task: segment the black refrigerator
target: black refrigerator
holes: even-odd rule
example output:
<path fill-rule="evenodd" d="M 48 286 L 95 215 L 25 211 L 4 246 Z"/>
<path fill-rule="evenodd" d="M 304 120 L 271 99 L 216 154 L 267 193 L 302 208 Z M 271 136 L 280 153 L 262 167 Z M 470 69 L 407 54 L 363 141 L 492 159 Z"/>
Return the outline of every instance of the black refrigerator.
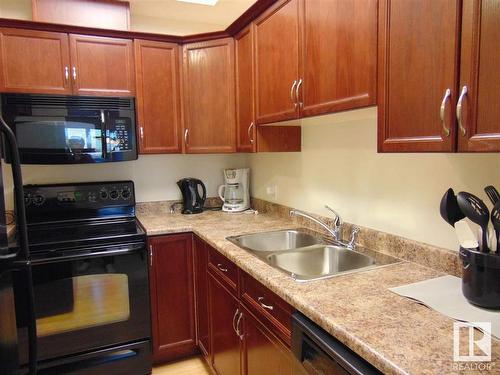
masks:
<path fill-rule="evenodd" d="M 24 308 L 29 311 L 24 311 L 27 317 L 29 360 L 29 375 L 36 375 L 37 342 L 32 273 L 28 240 L 23 187 L 19 154 L 14 133 L 0 116 L 0 132 L 3 138 L 4 155 L 8 155 L 12 170 L 16 227 L 16 244 L 9 244 L 7 233 L 3 176 L 0 163 L 0 375 L 14 375 L 20 373 L 18 348 L 16 315 L 14 299 L 13 278 L 23 278 L 27 287 L 23 291 L 25 299 L 28 303 Z"/>

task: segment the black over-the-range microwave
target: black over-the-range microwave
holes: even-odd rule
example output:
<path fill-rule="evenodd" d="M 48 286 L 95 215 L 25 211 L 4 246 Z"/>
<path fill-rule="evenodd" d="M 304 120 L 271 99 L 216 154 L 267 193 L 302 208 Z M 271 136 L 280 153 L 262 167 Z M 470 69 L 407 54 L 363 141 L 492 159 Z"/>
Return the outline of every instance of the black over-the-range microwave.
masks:
<path fill-rule="evenodd" d="M 133 98 L 110 97 L 89 97 L 19 94 L 2 94 L 1 102 L 3 118 L 16 134 L 22 164 L 75 164 L 126 161 L 137 159 L 137 152 L 135 122 L 135 106 Z"/>

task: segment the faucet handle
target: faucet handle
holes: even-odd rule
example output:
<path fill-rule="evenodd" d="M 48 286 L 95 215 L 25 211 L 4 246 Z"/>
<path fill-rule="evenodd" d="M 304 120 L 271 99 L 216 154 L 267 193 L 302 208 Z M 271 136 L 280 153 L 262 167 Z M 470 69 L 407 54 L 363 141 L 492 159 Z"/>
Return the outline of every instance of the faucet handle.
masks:
<path fill-rule="evenodd" d="M 325 208 L 335 215 L 335 219 L 334 224 L 335 228 L 339 228 L 341 226 L 342 222 L 340 215 L 332 208 L 329 205 L 325 204 Z"/>
<path fill-rule="evenodd" d="M 348 246 L 349 248 L 354 249 L 356 245 L 356 242 L 358 234 L 360 230 L 360 228 L 356 226 L 353 226 L 352 229 L 351 233 L 351 237 L 349 241 Z"/>

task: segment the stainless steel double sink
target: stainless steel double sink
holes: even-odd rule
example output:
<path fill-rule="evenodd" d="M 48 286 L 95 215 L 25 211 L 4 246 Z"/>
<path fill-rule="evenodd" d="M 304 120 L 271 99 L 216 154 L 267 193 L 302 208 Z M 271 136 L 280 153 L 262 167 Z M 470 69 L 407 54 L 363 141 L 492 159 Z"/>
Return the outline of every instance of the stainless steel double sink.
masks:
<path fill-rule="evenodd" d="M 296 281 L 308 281 L 327 278 L 348 273 L 365 270 L 379 266 L 374 258 L 363 253 L 334 244 L 329 244 L 321 237 L 310 234 L 303 230 L 281 230 L 228 237 L 228 240 L 262 259 L 270 265 L 288 274 Z"/>

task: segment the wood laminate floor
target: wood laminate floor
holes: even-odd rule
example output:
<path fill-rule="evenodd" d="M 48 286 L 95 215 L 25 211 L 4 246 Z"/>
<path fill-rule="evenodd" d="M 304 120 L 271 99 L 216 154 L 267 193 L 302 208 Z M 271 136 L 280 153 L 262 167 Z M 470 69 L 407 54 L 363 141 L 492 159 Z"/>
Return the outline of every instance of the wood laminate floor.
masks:
<path fill-rule="evenodd" d="M 185 359 L 178 361 L 159 366 L 154 367 L 153 370 L 152 375 L 211 375 L 211 372 L 208 366 L 205 362 L 202 357 L 194 357 Z"/>

